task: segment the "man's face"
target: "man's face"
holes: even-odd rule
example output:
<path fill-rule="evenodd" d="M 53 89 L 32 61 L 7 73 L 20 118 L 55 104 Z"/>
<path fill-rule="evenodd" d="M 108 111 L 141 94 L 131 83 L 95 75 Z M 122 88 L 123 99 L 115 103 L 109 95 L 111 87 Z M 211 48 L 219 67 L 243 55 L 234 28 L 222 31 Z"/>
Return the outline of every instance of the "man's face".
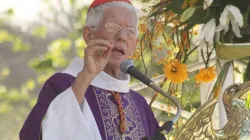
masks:
<path fill-rule="evenodd" d="M 136 21 L 136 14 L 131 11 L 125 8 L 118 7 L 116 8 L 108 8 L 104 10 L 103 20 L 100 24 L 100 25 L 94 33 L 95 38 L 98 39 L 102 39 L 107 40 L 113 43 L 114 45 L 108 62 L 107 65 L 109 67 L 119 68 L 121 62 L 129 57 L 133 53 L 134 49 L 135 49 L 137 36 L 136 35 L 136 26 L 137 28 Z"/>

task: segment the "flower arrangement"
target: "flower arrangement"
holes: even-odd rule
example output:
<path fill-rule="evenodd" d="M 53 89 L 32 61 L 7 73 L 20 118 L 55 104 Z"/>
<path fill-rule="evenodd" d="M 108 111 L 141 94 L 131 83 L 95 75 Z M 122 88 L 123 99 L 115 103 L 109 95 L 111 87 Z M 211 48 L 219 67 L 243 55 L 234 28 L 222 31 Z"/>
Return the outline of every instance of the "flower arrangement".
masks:
<path fill-rule="evenodd" d="M 215 69 L 213 65 L 212 67 L 204 68 L 200 69 L 199 72 L 195 77 L 196 81 L 199 82 L 208 82 L 212 81 L 215 77 L 216 76 L 215 72 L 214 68 Z"/>
<path fill-rule="evenodd" d="M 167 92 L 181 101 L 184 109 L 187 104 L 190 104 L 191 110 L 196 110 L 189 102 L 191 95 L 188 98 L 186 103 L 183 102 L 181 89 L 189 90 L 183 86 L 185 81 L 189 81 L 192 75 L 197 84 L 194 89 L 203 83 L 207 83 L 215 80 L 216 76 L 216 67 L 211 65 L 210 61 L 214 53 L 218 51 L 218 44 L 233 43 L 242 43 L 246 40 L 245 35 L 247 30 L 250 30 L 250 26 L 246 23 L 250 23 L 250 0 L 167 0 L 158 0 L 150 7 L 142 10 L 146 12 L 146 16 L 143 17 L 144 22 L 140 23 L 139 28 L 141 34 L 139 42 L 140 47 L 136 51 L 132 58 L 136 60 L 141 59 L 143 63 L 146 61 L 150 61 L 142 54 L 150 50 L 151 60 L 155 62 L 163 68 L 163 72 L 165 77 L 163 81 L 160 85 L 162 87 L 167 88 Z M 193 55 L 198 53 L 205 67 L 199 69 L 197 73 L 193 74 L 189 73 L 188 66 L 191 62 Z M 214 98 L 218 97 L 221 86 L 217 87 L 218 92 L 215 92 Z M 158 95 L 156 93 L 149 104 L 152 104 Z M 178 134 L 178 126 L 181 124 L 176 124 L 175 129 Z M 144 65 L 146 68 L 146 64 L 142 64 Z"/>
<path fill-rule="evenodd" d="M 160 85 L 162 87 L 167 88 L 167 92 L 176 97 L 181 101 L 183 101 L 182 97 L 182 93 L 184 82 L 190 80 L 191 76 L 193 76 L 196 83 L 194 89 L 203 83 L 213 82 L 217 76 L 215 67 L 210 64 L 211 58 L 217 50 L 217 44 L 230 43 L 236 42 L 239 43 L 244 42 L 243 39 L 245 34 L 244 30 L 250 29 L 249 25 L 246 23 L 250 23 L 250 0 L 167 0 L 158 0 L 150 7 L 142 10 L 146 12 L 146 16 L 143 17 L 144 22 L 140 23 L 139 26 L 140 35 L 139 46 L 132 57 L 135 60 L 141 59 L 144 64 L 142 64 L 146 67 L 145 61 L 150 61 L 144 55 L 145 52 L 150 52 L 150 59 L 158 64 L 162 69 L 165 77 L 163 81 Z M 199 54 L 205 67 L 198 70 L 198 72 L 194 74 L 189 73 L 188 66 L 191 62 L 193 55 L 199 53 Z M 195 110 L 193 106 L 189 102 L 191 95 L 189 95 L 186 103 L 182 103 L 184 109 L 188 103 L 192 110 Z M 152 104 L 158 95 L 156 93 L 149 104 Z M 217 94 L 212 97 L 218 97 Z M 177 134 L 178 132 L 178 123 L 177 125 Z"/>
<path fill-rule="evenodd" d="M 211 82 L 216 76 L 214 67 L 209 67 L 209 61 L 213 52 L 216 50 L 216 42 L 233 42 L 232 38 L 242 38 L 240 28 L 246 27 L 244 20 L 243 15 L 242 13 L 246 12 L 249 5 L 250 5 L 250 1 L 246 0 L 241 0 L 237 1 L 233 0 L 160 0 L 148 9 L 144 9 L 144 11 L 149 11 L 144 18 L 146 22 L 139 24 L 139 29 L 142 34 L 140 42 L 140 46 L 133 57 L 135 59 L 139 57 L 146 48 L 149 48 L 152 52 L 152 58 L 156 60 L 158 59 L 157 51 L 165 51 L 165 57 L 159 58 L 157 62 L 159 65 L 163 65 L 166 79 L 176 84 L 180 84 L 188 78 L 187 70 L 182 70 L 181 76 L 179 72 L 174 72 L 172 68 L 174 63 L 178 68 L 185 69 L 190 56 L 196 51 L 200 51 L 205 66 L 195 77 L 197 83 L 206 82 Z M 178 60 L 180 64 L 176 64 Z M 178 77 L 173 75 L 179 75 Z M 181 77 L 183 79 L 177 79 Z"/>
<path fill-rule="evenodd" d="M 183 81 L 187 79 L 187 68 L 185 64 L 181 64 L 177 59 L 175 59 L 171 61 L 164 66 L 164 70 L 165 76 L 169 79 L 174 83 L 179 84 L 177 83 L 182 83 Z"/>

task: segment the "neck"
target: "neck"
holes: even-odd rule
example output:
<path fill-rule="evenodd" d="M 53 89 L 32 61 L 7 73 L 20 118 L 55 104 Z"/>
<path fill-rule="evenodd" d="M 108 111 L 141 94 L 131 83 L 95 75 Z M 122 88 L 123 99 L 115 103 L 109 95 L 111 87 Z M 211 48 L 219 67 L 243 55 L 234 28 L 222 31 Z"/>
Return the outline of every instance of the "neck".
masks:
<path fill-rule="evenodd" d="M 108 67 L 105 67 L 103 71 L 110 75 L 111 76 L 116 79 L 119 79 L 120 75 L 120 69 L 116 69 Z"/>

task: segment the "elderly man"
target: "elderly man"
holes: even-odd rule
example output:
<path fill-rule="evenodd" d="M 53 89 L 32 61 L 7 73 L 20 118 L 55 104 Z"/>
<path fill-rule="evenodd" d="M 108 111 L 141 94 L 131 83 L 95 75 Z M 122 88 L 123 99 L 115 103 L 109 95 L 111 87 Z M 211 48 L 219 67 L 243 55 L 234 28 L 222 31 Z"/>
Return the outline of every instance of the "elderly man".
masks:
<path fill-rule="evenodd" d="M 139 94 L 129 89 L 130 76 L 120 72 L 120 63 L 131 55 L 136 47 L 137 33 L 137 28 L 138 16 L 135 9 L 129 0 L 96 0 L 91 5 L 87 13 L 86 24 L 83 30 L 83 38 L 88 46 L 85 50 L 85 54 L 84 59 L 79 58 L 75 58 L 66 69 L 62 72 L 55 74 L 47 80 L 40 93 L 37 103 L 29 115 L 20 133 L 20 140 L 98 140 L 116 140 L 120 139 L 131 140 L 138 140 L 144 137 L 151 138 L 159 127 L 155 118 L 145 99 Z"/>

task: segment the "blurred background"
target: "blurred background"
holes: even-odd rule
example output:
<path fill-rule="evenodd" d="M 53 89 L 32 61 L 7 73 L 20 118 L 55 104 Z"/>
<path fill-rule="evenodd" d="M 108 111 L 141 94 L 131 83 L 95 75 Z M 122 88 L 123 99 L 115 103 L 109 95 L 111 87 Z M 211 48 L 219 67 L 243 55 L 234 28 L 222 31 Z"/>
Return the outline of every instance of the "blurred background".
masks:
<path fill-rule="evenodd" d="M 92 0 L 4 0 L 0 0 L 0 140 L 17 140 L 19 132 L 24 122 L 32 108 L 36 102 L 40 91 L 44 83 L 51 75 L 64 69 L 75 56 L 84 57 L 83 51 L 86 46 L 82 38 L 81 33 L 82 28 L 85 22 L 85 18 L 88 7 Z M 196 49 L 189 57 L 187 63 L 188 67 L 189 77 L 182 86 L 186 90 L 176 90 L 174 95 L 178 98 L 182 105 L 183 109 L 183 114 L 180 125 L 186 121 L 191 115 L 205 100 L 203 97 L 208 96 L 207 92 L 211 90 L 214 81 L 208 83 L 201 87 L 195 80 L 195 76 L 203 66 L 201 62 L 201 57 Z M 152 59 L 150 48 L 145 50 L 143 59 L 136 59 L 136 67 L 160 84 L 164 77 L 162 74 L 164 73 L 163 65 L 159 64 L 166 55 L 170 56 L 169 52 L 166 53 L 165 47 L 160 43 L 163 39 L 158 39 L 157 52 L 158 59 Z M 167 120 L 175 112 L 173 106 L 168 106 L 169 101 L 158 95 L 152 105 L 152 109 L 159 123 Z M 147 8 L 156 1 L 145 0 L 137 1 L 134 0 L 133 3 L 138 10 L 141 19 L 138 28 L 143 32 L 144 19 L 148 13 Z M 140 84 L 133 78 L 131 82 L 131 87 L 139 92 L 150 102 L 155 92 Z M 243 62 L 236 63 L 234 68 L 235 81 L 242 81 L 248 60 Z M 211 65 L 215 65 L 215 52 L 211 52 Z M 161 86 L 166 89 L 171 86 L 168 80 Z M 170 25 L 163 30 L 167 35 L 171 29 Z M 139 51 L 135 55 L 142 55 Z M 207 91 L 203 95 L 201 91 Z M 198 31 L 200 27 L 196 27 Z"/>

